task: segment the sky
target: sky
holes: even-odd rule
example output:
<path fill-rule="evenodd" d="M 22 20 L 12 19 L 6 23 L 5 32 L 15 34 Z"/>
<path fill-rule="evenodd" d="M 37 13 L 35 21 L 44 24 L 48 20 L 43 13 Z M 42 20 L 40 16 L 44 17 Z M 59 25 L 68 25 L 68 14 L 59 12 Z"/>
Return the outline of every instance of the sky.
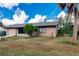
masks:
<path fill-rule="evenodd" d="M 11 24 L 15 24 L 20 23 L 18 24 L 25 23 L 33 23 L 37 22 L 50 21 L 54 21 L 58 15 L 62 10 L 60 9 L 56 3 L 0 3 L 0 21 L 1 19 L 3 23 L 8 25 Z M 65 12 L 67 11 L 65 10 L 64 10 Z"/>

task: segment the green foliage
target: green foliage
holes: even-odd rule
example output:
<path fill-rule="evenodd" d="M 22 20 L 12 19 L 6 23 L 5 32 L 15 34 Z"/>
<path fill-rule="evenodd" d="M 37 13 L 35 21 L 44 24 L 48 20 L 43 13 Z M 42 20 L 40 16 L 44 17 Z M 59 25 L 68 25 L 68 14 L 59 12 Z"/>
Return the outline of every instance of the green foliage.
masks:
<path fill-rule="evenodd" d="M 30 35 L 32 36 L 32 33 L 36 31 L 38 31 L 38 30 L 37 26 L 33 26 L 32 24 L 25 24 L 24 28 L 24 32 L 25 32 Z"/>
<path fill-rule="evenodd" d="M 3 24 L 1 20 L 0 22 L 0 26 L 3 26 Z"/>
<path fill-rule="evenodd" d="M 62 28 L 61 27 L 59 31 L 58 29 L 58 35 L 63 36 L 64 34 L 64 29 Z"/>
<path fill-rule="evenodd" d="M 58 22 L 60 27 L 59 34 L 60 35 L 68 34 L 66 35 L 71 36 L 72 36 L 73 30 L 72 23 L 71 22 L 71 18 L 67 16 L 67 17 L 64 18 L 66 19 L 59 18 Z"/>
<path fill-rule="evenodd" d="M 73 42 L 67 39 L 68 40 L 62 40 L 58 43 L 66 44 L 75 45 L 79 44 L 77 42 Z"/>
<path fill-rule="evenodd" d="M 1 31 L 0 34 L 0 36 L 6 36 L 6 32 L 5 31 Z"/>
<path fill-rule="evenodd" d="M 65 35 L 66 33 L 68 36 L 72 36 L 73 30 L 73 28 L 71 24 L 69 23 L 67 23 L 64 28 Z"/>

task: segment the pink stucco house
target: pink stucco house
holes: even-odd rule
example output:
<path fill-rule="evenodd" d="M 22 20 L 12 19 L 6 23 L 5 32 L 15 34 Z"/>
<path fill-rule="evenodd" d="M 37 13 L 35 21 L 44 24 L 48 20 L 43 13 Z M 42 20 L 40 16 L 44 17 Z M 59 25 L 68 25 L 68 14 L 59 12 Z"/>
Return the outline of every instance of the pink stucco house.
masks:
<path fill-rule="evenodd" d="M 58 23 L 56 22 L 42 22 L 38 23 L 30 23 L 37 26 L 38 28 L 38 32 L 33 33 L 33 35 L 44 36 L 51 36 L 56 37 L 57 33 L 57 29 Z M 14 35 L 20 36 L 18 35 L 23 36 L 25 36 L 23 35 L 28 36 L 28 34 L 24 33 L 23 30 L 24 24 L 13 24 L 15 25 L 11 25 L 4 27 L 6 32 L 6 36 L 16 36 Z"/>

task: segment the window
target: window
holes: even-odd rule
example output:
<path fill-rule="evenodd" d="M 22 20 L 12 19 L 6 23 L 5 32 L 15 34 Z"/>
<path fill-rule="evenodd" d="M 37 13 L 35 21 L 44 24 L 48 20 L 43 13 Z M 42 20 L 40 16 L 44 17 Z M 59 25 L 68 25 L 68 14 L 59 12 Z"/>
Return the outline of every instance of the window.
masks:
<path fill-rule="evenodd" d="M 18 33 L 22 33 L 20 34 L 24 33 L 23 28 L 22 26 L 22 28 L 18 28 Z"/>
<path fill-rule="evenodd" d="M 0 31 L 4 31 L 4 28 L 2 27 L 0 27 Z"/>
<path fill-rule="evenodd" d="M 45 28 L 40 28 L 40 30 L 39 28 L 40 32 L 45 32 Z"/>

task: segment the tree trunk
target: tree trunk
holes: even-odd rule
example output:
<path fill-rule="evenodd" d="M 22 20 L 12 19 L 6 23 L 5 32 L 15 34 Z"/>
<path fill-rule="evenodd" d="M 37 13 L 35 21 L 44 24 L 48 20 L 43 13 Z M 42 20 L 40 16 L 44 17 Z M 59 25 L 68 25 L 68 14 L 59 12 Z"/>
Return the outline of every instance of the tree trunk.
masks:
<path fill-rule="evenodd" d="M 72 37 L 73 41 L 73 42 L 77 40 L 77 16 L 75 16 L 74 19 L 73 30 L 73 39 Z"/>

